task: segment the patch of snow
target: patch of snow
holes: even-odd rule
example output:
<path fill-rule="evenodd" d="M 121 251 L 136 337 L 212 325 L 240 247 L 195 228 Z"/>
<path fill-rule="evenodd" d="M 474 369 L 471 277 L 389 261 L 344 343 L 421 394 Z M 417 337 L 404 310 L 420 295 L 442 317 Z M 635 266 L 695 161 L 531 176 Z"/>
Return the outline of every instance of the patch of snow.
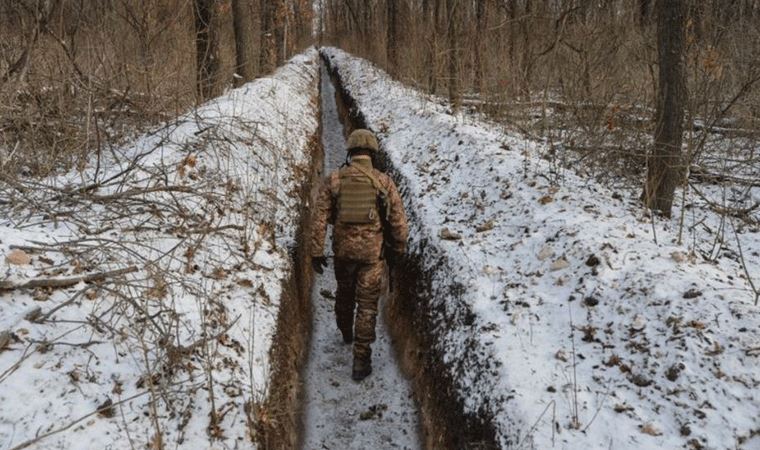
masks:
<path fill-rule="evenodd" d="M 315 49 L 292 59 L 268 78 L 255 80 L 193 110 L 125 147 L 90 163 L 83 170 L 40 181 L 36 191 L 20 191 L 13 186 L 1 186 L 0 249 L 3 282 L 17 285 L 32 279 L 71 277 L 134 266 L 136 271 L 105 283 L 78 283 L 70 288 L 0 291 L 0 330 L 10 330 L 15 339 L 0 355 L 0 448 L 7 449 L 32 441 L 32 448 L 155 448 L 158 429 L 164 446 L 175 448 L 235 448 L 252 445 L 248 422 L 261 420 L 257 407 L 266 400 L 270 383 L 270 356 L 284 282 L 293 273 L 289 249 L 295 245 L 301 207 L 300 189 L 307 180 L 311 158 L 309 142 L 318 131 L 316 95 L 319 66 Z M 4 261 L 12 246 L 34 247 L 31 266 L 9 266 Z M 24 318 L 38 307 L 48 320 L 35 322 Z M 101 185 L 81 196 L 75 189 L 93 184 Z M 114 408 L 95 414 L 108 401 Z"/>
<path fill-rule="evenodd" d="M 560 186 L 548 182 L 549 163 L 534 156 L 543 144 L 448 111 L 446 107 L 394 81 L 371 63 L 334 48 L 323 49 L 390 159 L 412 218 L 411 252 L 422 259 L 425 270 L 434 277 L 429 299 L 430 323 L 468 413 L 492 418 L 502 448 L 621 449 L 666 448 L 755 448 L 760 427 L 760 315 L 745 276 L 737 264 L 707 261 L 697 254 L 678 261 L 671 256 L 676 251 L 688 256 L 690 249 L 676 244 L 677 221 L 652 220 L 639 206 L 636 191 L 624 198 L 593 182 L 568 172 Z M 745 235 L 745 253 L 760 250 L 756 234 Z M 493 227 L 479 232 L 478 225 L 492 221 Z M 456 240 L 446 239 L 452 232 L 462 237 Z"/>

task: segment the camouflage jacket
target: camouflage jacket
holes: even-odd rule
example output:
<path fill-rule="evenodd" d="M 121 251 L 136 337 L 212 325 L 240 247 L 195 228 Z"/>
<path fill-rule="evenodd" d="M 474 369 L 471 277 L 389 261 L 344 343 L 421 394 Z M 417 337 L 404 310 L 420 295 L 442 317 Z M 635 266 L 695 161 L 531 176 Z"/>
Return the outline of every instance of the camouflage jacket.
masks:
<path fill-rule="evenodd" d="M 383 226 L 380 217 L 375 217 L 370 223 L 356 224 L 336 223 L 340 178 L 347 175 L 360 177 L 364 175 L 355 167 L 347 166 L 333 172 L 324 179 L 319 189 L 314 205 L 311 251 L 312 256 L 323 256 L 327 223 L 334 225 L 333 236 L 333 251 L 336 258 L 370 262 L 380 259 L 383 243 Z M 392 250 L 400 254 L 405 252 L 408 235 L 408 224 L 402 201 L 395 183 L 384 173 L 372 168 L 373 175 L 388 192 L 388 205 L 390 209 L 387 222 L 390 229 L 388 234 L 392 237 Z M 367 162 L 357 160 L 354 164 Z"/>

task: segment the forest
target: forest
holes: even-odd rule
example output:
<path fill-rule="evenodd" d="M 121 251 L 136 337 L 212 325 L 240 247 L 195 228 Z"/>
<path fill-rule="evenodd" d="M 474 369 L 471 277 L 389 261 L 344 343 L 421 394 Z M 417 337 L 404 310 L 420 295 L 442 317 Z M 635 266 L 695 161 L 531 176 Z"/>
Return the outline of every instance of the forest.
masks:
<path fill-rule="evenodd" d="M 0 406 L 0 449 L 108 448 L 415 449 L 760 449 L 760 35 L 760 0 L 0 0 Z M 370 228 L 346 227 L 341 218 L 346 175 L 363 157 L 371 169 L 363 183 L 371 186 Z M 376 241 L 383 251 L 369 262 L 338 255 L 343 238 L 367 253 Z"/>

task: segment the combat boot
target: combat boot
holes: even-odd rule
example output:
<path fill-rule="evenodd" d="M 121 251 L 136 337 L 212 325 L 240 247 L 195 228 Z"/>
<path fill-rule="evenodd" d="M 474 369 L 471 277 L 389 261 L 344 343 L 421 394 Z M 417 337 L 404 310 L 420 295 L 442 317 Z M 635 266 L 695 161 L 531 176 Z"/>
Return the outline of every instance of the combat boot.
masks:
<path fill-rule="evenodd" d="M 352 379 L 355 381 L 361 381 L 366 378 L 372 373 L 371 361 L 363 359 L 355 358 L 353 364 Z"/>

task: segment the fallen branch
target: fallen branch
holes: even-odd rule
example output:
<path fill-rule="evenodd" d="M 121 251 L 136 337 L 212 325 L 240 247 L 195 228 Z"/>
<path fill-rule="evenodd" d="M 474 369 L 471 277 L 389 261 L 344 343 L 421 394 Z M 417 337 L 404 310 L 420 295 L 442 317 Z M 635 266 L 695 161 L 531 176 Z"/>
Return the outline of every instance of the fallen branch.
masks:
<path fill-rule="evenodd" d="M 195 190 L 189 186 L 159 186 L 157 187 L 142 189 L 131 189 L 121 192 L 105 195 L 91 194 L 87 196 L 94 201 L 101 202 L 113 201 L 119 199 L 132 197 L 151 193 L 162 192 L 174 192 L 191 193 Z"/>
<path fill-rule="evenodd" d="M 747 179 L 723 174 L 711 173 L 706 171 L 698 166 L 691 166 L 689 170 L 689 177 L 697 181 L 702 182 L 716 184 L 727 182 L 729 182 L 752 187 L 760 187 L 760 181 L 753 179 Z"/>
<path fill-rule="evenodd" d="M 0 290 L 30 289 L 37 288 L 57 288 L 73 286 L 81 282 L 89 283 L 117 276 L 135 272 L 138 270 L 136 266 L 131 266 L 126 268 L 105 272 L 84 275 L 76 277 L 60 278 L 34 279 L 24 283 L 15 285 L 6 281 L 0 282 Z"/>
<path fill-rule="evenodd" d="M 751 215 L 756 209 L 760 208 L 760 202 L 756 202 L 751 206 L 743 208 L 731 208 L 722 206 L 711 200 L 698 188 L 691 182 L 690 186 L 695 193 L 704 201 L 711 210 L 722 216 L 732 216 L 746 221 L 751 222 Z"/>

